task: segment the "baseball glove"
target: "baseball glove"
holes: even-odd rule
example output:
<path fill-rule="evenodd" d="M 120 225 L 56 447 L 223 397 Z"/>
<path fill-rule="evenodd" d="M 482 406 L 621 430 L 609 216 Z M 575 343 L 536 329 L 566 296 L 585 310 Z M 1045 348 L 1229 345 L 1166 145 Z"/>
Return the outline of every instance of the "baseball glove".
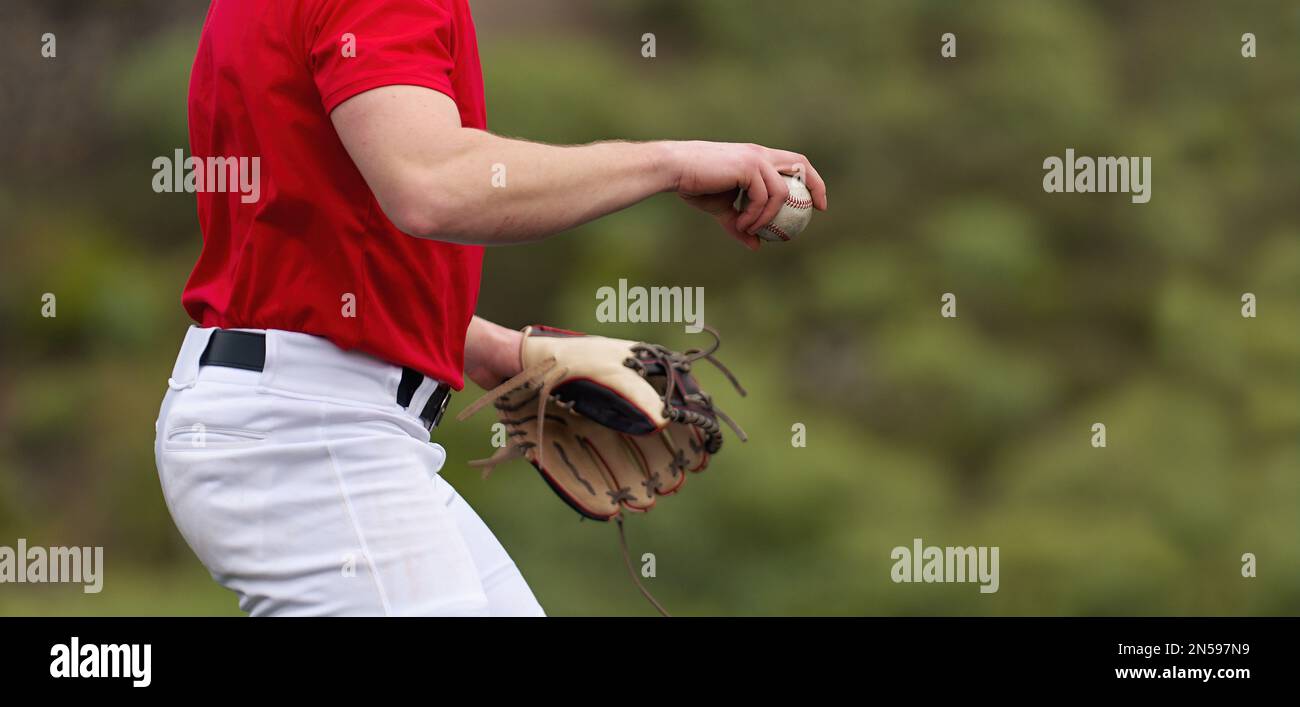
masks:
<path fill-rule="evenodd" d="M 596 336 L 542 326 L 525 327 L 521 351 L 522 372 L 483 396 L 458 415 L 461 421 L 492 402 L 509 435 L 507 445 L 489 458 L 470 463 L 488 473 L 497 465 L 517 457 L 527 458 L 564 502 L 585 517 L 608 522 L 625 511 L 648 511 L 659 497 L 675 493 L 685 481 L 686 472 L 701 472 L 724 443 L 719 422 L 726 422 L 743 442 L 746 434 L 714 404 L 692 374 L 692 365 L 701 359 L 710 362 L 724 374 L 742 396 L 746 393 L 733 376 L 714 356 L 719 344 L 716 332 L 706 327 L 715 340 L 708 350 L 692 349 L 680 354 L 660 345 Z"/>

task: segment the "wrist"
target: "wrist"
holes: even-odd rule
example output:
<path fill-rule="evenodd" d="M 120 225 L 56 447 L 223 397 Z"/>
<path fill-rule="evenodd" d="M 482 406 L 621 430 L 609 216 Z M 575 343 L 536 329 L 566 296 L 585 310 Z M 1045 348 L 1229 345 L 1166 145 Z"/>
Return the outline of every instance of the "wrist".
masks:
<path fill-rule="evenodd" d="M 658 192 L 675 192 L 679 190 L 681 178 L 681 166 L 680 153 L 677 142 L 672 141 L 657 141 L 643 144 L 648 151 L 650 171 L 654 176 Z"/>
<path fill-rule="evenodd" d="M 467 333 L 465 353 L 465 368 L 467 377 L 485 389 L 491 389 L 501 382 L 514 376 L 522 369 L 521 359 L 522 333 L 476 317 L 472 321 Z"/>
<path fill-rule="evenodd" d="M 522 347 L 524 337 L 521 331 L 503 328 L 500 330 L 501 342 L 498 348 L 501 353 L 500 365 L 503 379 L 507 379 L 516 375 L 523 370 L 522 360 L 523 356 Z"/>

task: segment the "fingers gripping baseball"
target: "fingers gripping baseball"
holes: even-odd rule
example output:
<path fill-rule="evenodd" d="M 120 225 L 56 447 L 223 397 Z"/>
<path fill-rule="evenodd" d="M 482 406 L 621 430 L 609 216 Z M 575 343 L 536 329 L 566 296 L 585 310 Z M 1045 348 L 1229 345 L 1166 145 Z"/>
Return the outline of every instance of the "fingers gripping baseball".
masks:
<path fill-rule="evenodd" d="M 689 142 L 678 144 L 678 157 L 682 165 L 676 189 L 687 202 L 713 215 L 730 234 L 752 249 L 757 249 L 759 240 L 789 240 L 807 225 L 813 209 L 825 210 L 827 206 L 825 183 L 806 157 L 801 154 L 749 144 Z M 718 196 L 723 196 L 735 208 L 720 212 Z"/>
<path fill-rule="evenodd" d="M 763 164 L 761 168 L 762 176 L 766 186 L 767 198 L 761 205 L 759 216 L 737 225 L 751 235 L 755 235 L 766 225 L 772 222 L 788 197 L 790 189 L 781 174 L 771 164 Z"/>

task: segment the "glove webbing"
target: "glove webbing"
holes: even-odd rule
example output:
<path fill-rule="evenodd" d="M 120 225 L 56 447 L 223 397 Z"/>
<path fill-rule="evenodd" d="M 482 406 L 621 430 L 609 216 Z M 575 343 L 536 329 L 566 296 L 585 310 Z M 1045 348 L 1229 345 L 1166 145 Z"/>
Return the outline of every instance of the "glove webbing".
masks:
<path fill-rule="evenodd" d="M 677 391 L 678 375 L 690 372 L 692 363 L 702 359 L 714 365 L 728 380 L 742 397 L 748 394 L 732 372 L 713 355 L 720 346 L 720 336 L 715 329 L 705 324 L 702 328 L 713 336 L 715 342 L 707 349 L 691 349 L 681 354 L 659 344 L 640 343 L 631 347 L 636 357 L 627 359 L 623 364 L 635 370 L 644 378 L 652 373 L 652 367 L 662 370 L 666 383 L 662 398 L 664 406 L 663 415 L 671 421 L 699 428 L 705 436 L 705 450 L 716 454 L 722 442 L 719 424 L 708 416 L 695 411 L 678 407 L 673 404 L 674 395 Z M 726 423 L 742 442 L 747 441 L 747 436 L 741 427 L 723 411 L 713 405 L 709 395 L 701 393 L 682 393 L 683 400 L 707 408 L 712 414 Z"/>

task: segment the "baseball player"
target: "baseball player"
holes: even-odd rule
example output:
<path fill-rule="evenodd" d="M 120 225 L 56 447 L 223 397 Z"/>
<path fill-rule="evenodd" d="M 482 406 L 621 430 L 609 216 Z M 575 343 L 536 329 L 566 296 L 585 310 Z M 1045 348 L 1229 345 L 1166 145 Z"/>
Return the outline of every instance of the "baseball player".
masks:
<path fill-rule="evenodd" d="M 206 180 L 196 198 L 204 245 L 181 298 L 194 321 L 181 346 L 157 420 L 155 452 L 164 498 L 180 532 L 217 581 L 237 594 L 241 608 L 252 615 L 542 615 L 542 609 L 511 559 L 477 515 L 439 473 L 447 452 L 430 441 L 452 392 L 462 390 L 464 377 L 493 392 L 498 411 L 542 402 L 537 438 L 563 433 L 543 406 L 554 399 L 565 413 L 616 430 L 614 441 L 644 463 L 636 438 L 697 450 L 694 462 L 669 445 L 670 476 L 716 450 L 717 426 L 709 401 L 684 372 L 711 350 L 674 354 L 658 347 L 543 328 L 513 331 L 474 316 L 484 246 L 535 242 L 667 191 L 714 217 L 722 229 L 752 250 L 789 195 L 783 175 L 803 175 L 816 208 L 826 209 L 826 185 L 803 155 L 754 145 L 701 142 L 611 142 L 555 147 L 488 133 L 479 58 L 468 0 L 212 0 L 200 38 L 188 98 L 192 163 L 256 166 L 254 190 Z M 590 435 L 515 449 L 552 477 L 579 452 L 591 456 Z M 616 509 L 640 502 L 630 480 L 596 492 Z M 649 467 L 641 467 L 644 494 L 662 494 L 667 486 Z M 581 513 L 609 517 L 610 508 L 567 498 Z M 571 477 L 592 488 L 572 466 Z M 731 207 L 743 192 L 743 212 Z"/>

